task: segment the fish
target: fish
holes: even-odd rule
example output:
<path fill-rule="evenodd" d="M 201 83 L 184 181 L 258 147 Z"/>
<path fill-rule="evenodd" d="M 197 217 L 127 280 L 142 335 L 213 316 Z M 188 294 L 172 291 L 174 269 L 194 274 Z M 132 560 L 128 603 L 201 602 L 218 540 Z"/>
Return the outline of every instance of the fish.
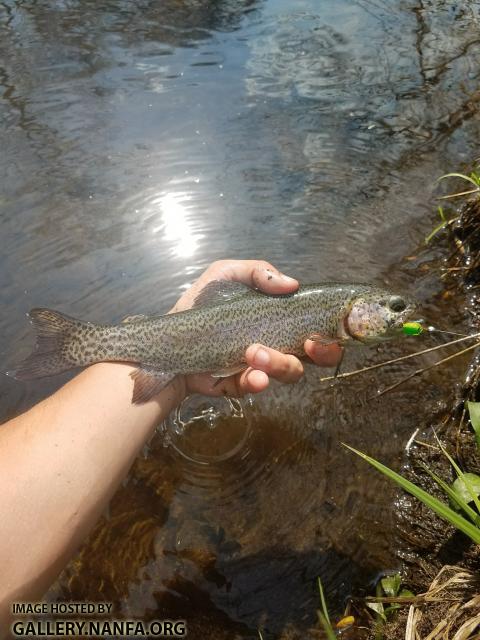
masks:
<path fill-rule="evenodd" d="M 197 296 L 191 309 L 170 314 L 147 316 L 140 315 L 127 317 L 120 324 L 99 324 L 75 319 L 57 311 L 44 308 L 33 308 L 28 315 L 36 333 L 36 349 L 12 373 L 18 381 L 56 375 L 65 371 L 106 361 L 135 363 L 139 367 L 131 374 L 134 380 L 132 404 L 146 403 L 181 374 L 208 373 L 217 378 L 226 377 L 246 369 L 245 352 L 250 344 L 259 343 L 285 353 L 305 357 L 304 343 L 308 338 L 326 344 L 335 342 L 342 345 L 374 343 L 401 335 L 404 322 L 412 317 L 417 305 L 413 300 L 378 287 L 364 284 L 326 283 L 300 286 L 295 293 L 270 295 L 237 282 L 215 280 L 206 285 Z"/>

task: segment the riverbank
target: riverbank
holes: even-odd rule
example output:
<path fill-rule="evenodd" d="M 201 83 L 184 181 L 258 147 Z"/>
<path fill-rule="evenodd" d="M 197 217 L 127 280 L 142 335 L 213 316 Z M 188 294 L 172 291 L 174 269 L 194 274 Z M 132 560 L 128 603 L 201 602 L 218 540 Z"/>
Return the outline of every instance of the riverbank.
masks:
<path fill-rule="evenodd" d="M 407 604 L 402 606 L 396 619 L 384 625 L 380 632 L 374 623 L 369 639 L 375 640 L 381 637 L 387 640 L 427 640 L 462 640 L 480 638 L 480 546 L 475 544 L 417 500 L 405 494 L 398 499 L 398 525 L 403 541 L 402 557 L 405 569 L 403 582 L 417 597 Z M 427 426 L 420 426 L 409 444 L 403 475 L 436 497 L 444 499 L 444 495 L 427 470 L 431 470 L 451 485 L 456 476 L 451 465 L 440 449 L 437 438 L 464 472 L 480 474 L 480 457 L 473 431 L 469 423 L 466 402 L 480 400 L 480 355 L 477 348 L 447 410 L 437 417 Z M 432 239 L 446 252 L 440 276 L 444 284 L 444 295 L 453 301 L 464 300 L 464 312 L 468 334 L 478 333 L 480 329 L 480 198 L 477 192 L 462 197 L 461 203 L 442 208 L 444 223 Z"/>

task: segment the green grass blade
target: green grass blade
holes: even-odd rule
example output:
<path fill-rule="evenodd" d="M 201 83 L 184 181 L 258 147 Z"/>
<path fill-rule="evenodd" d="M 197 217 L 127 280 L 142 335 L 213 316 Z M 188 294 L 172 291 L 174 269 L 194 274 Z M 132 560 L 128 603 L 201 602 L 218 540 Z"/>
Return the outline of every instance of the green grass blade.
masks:
<path fill-rule="evenodd" d="M 443 221 L 432 230 L 425 238 L 425 244 L 428 245 L 434 236 L 440 231 L 444 228 L 445 228 L 448 223 L 447 221 Z"/>
<path fill-rule="evenodd" d="M 457 177 L 467 181 L 473 184 L 474 186 L 479 187 L 479 184 L 471 177 L 464 174 L 453 172 L 452 173 L 448 173 L 441 176 L 436 180 L 439 181 L 449 177 Z"/>
<path fill-rule="evenodd" d="M 475 543 L 480 544 L 480 530 L 475 527 L 472 523 L 457 513 L 441 501 L 435 498 L 413 483 L 374 459 L 348 445 L 344 444 L 345 447 L 359 456 L 415 497 L 421 501 L 441 517 L 446 520 L 473 540 Z"/>
<path fill-rule="evenodd" d="M 476 492 L 468 479 L 449 453 L 441 443 L 435 433 L 436 440 L 442 452 L 449 461 L 454 468 L 456 473 L 459 478 L 461 478 L 471 497 L 480 515 L 480 501 L 478 496 Z"/>
<path fill-rule="evenodd" d="M 386 622 L 387 620 L 385 613 L 385 609 L 382 603 L 378 602 L 367 602 L 366 604 L 368 608 L 369 608 L 375 612 L 377 618 L 378 618 L 377 622 L 381 621 Z"/>
<path fill-rule="evenodd" d="M 336 640 L 336 635 L 332 627 L 328 612 L 328 609 L 325 597 L 322 583 L 320 577 L 317 578 L 318 583 L 318 587 L 320 596 L 321 607 L 322 611 L 317 611 L 318 616 L 320 622 L 323 627 L 328 639 L 329 640 Z"/>
<path fill-rule="evenodd" d="M 317 611 L 318 617 L 321 624 L 326 634 L 328 640 L 337 640 L 337 637 L 329 621 L 321 611 Z"/>
<path fill-rule="evenodd" d="M 328 608 L 327 606 L 325 597 L 322 583 L 320 577 L 317 578 L 320 597 L 321 606 L 323 614 L 325 618 L 329 625 L 331 625 L 331 624 L 328 612 Z"/>
<path fill-rule="evenodd" d="M 422 467 L 445 492 L 451 500 L 457 504 L 477 527 L 480 527 L 480 515 L 471 508 L 468 503 L 463 500 L 458 493 L 453 490 L 447 483 L 425 465 L 422 463 Z"/>
<path fill-rule="evenodd" d="M 467 404 L 469 415 L 470 421 L 473 429 L 475 433 L 475 437 L 477 445 L 480 449 L 480 402 L 476 402 L 468 401 Z"/>

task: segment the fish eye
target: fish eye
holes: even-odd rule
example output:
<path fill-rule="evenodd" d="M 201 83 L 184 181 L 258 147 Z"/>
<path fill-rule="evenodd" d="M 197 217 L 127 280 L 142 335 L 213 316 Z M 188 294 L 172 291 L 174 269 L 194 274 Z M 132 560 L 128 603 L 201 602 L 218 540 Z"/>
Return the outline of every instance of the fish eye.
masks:
<path fill-rule="evenodd" d="M 407 306 L 404 300 L 399 296 L 391 296 L 389 299 L 388 304 L 391 310 L 396 312 L 400 312 L 404 310 L 405 310 L 406 306 Z"/>

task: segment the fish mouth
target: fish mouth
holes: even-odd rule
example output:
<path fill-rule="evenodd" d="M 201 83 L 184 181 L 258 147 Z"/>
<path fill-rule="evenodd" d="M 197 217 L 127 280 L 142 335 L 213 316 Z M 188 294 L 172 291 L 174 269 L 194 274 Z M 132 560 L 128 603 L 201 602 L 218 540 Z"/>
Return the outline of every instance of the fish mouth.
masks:
<path fill-rule="evenodd" d="M 417 306 L 413 304 L 409 304 L 407 308 L 402 312 L 397 315 L 397 317 L 392 320 L 390 327 L 391 330 L 402 332 L 404 323 L 411 320 L 416 311 Z"/>

